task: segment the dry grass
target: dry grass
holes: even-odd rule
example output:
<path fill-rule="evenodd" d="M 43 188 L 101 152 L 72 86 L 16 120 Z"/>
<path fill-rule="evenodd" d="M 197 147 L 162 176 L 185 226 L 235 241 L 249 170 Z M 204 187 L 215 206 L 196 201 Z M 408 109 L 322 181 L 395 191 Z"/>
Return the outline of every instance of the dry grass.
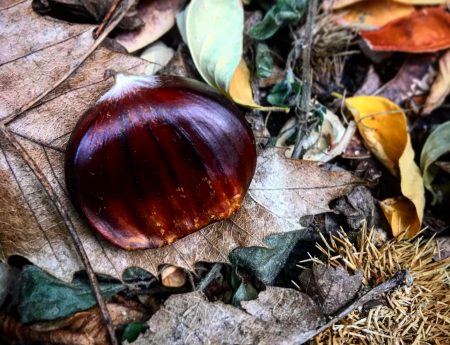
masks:
<path fill-rule="evenodd" d="M 362 268 L 364 275 L 364 286 L 371 287 L 377 285 L 391 277 L 401 268 L 409 268 L 414 279 L 412 286 L 398 289 L 381 300 L 381 304 L 365 312 L 361 311 L 355 311 L 333 326 L 316 337 L 311 343 L 319 345 L 378 344 L 394 345 L 407 344 L 421 345 L 426 344 L 446 345 L 450 344 L 450 258 L 436 263 L 433 258 L 437 251 L 437 245 L 435 239 L 425 239 L 418 237 L 411 240 L 390 240 L 379 247 L 375 247 L 377 232 L 363 230 L 359 239 L 358 248 L 354 246 L 343 232 L 327 241 L 324 238 L 325 246 L 318 248 L 328 257 L 328 264 L 335 267 L 343 267 L 352 272 Z"/>
<path fill-rule="evenodd" d="M 319 81 L 325 85 L 331 83 L 338 83 L 341 78 L 343 70 L 345 57 L 356 52 L 348 50 L 349 45 L 353 42 L 356 37 L 358 26 L 348 26 L 336 25 L 333 21 L 330 12 L 318 15 L 313 27 L 312 47 L 311 56 L 311 66 L 314 71 L 314 77 L 317 83 Z M 295 33 L 295 41 L 304 43 L 305 39 L 305 26 L 301 26 Z"/>

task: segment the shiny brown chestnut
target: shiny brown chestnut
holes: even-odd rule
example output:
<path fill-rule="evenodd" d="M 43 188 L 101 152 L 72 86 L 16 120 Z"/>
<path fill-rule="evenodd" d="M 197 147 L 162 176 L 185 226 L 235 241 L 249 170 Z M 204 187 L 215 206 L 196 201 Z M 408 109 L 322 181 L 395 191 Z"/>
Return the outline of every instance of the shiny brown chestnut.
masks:
<path fill-rule="evenodd" d="M 252 132 L 239 110 L 230 102 L 211 88 L 197 81 L 172 76 L 153 76 L 149 77 L 118 74 L 114 86 L 89 110 L 81 118 L 72 134 L 66 150 L 65 165 L 66 185 L 72 200 L 92 228 L 114 244 L 125 249 L 157 248 L 173 242 L 202 228 L 211 223 L 225 219 L 238 210 L 254 174 L 256 163 L 256 149 Z"/>

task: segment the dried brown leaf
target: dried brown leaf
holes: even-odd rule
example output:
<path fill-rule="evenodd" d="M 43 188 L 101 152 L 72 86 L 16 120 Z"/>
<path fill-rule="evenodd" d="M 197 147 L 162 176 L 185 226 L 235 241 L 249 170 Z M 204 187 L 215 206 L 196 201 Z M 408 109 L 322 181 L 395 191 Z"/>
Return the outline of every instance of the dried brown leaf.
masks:
<path fill-rule="evenodd" d="M 120 33 L 116 38 L 117 41 L 126 48 L 128 52 L 134 52 L 154 42 L 173 27 L 175 23 L 175 16 L 185 3 L 185 0 L 141 0 L 137 7 L 138 15 L 137 15 L 144 24 L 142 27 L 136 30 Z"/>
<path fill-rule="evenodd" d="M 442 105 L 445 99 L 450 93 L 450 49 L 439 59 L 439 69 L 438 74 L 432 86 L 431 87 L 430 94 L 426 100 L 423 112 L 425 114 L 429 114 L 435 109 Z"/>
<path fill-rule="evenodd" d="M 383 96 L 398 104 L 400 104 L 406 101 L 413 101 L 414 98 L 426 95 L 430 91 L 430 87 L 436 76 L 436 72 L 437 54 L 421 54 L 419 55 L 411 55 L 402 66 L 395 77 L 374 93 L 373 95 Z M 421 103 L 421 99 L 419 97 L 417 103 Z"/>
<path fill-rule="evenodd" d="M 352 275 L 342 268 L 338 268 L 328 267 L 323 264 L 314 264 L 312 269 L 305 269 L 299 277 L 300 283 L 304 291 L 318 300 L 322 311 L 326 315 L 331 315 L 350 302 L 355 297 L 361 286 L 362 282 L 362 271 L 358 271 Z"/>
<path fill-rule="evenodd" d="M 311 337 L 310 333 L 323 323 L 324 319 L 319 310 L 309 296 L 295 290 L 273 287 L 269 287 L 266 291 L 260 293 L 257 300 L 243 303 L 245 311 L 221 302 L 210 303 L 200 291 L 181 295 L 172 295 L 165 304 L 148 322 L 149 331 L 139 338 L 134 344 L 138 345 L 165 344 L 179 345 L 188 344 L 300 344 L 307 340 Z"/>
<path fill-rule="evenodd" d="M 156 274 L 160 265 L 164 263 L 191 269 L 196 261 L 227 262 L 229 252 L 239 246 L 263 245 L 263 239 L 269 234 L 298 230 L 300 217 L 307 214 L 315 214 L 327 211 L 329 201 L 348 193 L 360 180 L 345 172 L 325 172 L 313 163 L 285 159 L 282 151 L 274 149 L 263 151 L 259 157 L 256 175 L 241 210 L 230 219 L 210 226 L 169 246 L 153 250 L 129 252 L 117 248 L 97 237 L 80 219 L 71 206 L 66 194 L 63 171 L 64 151 L 67 140 L 78 119 L 113 82 L 103 77 L 105 68 L 125 70 L 134 73 L 142 73 L 147 65 L 143 60 L 100 48 L 63 84 L 36 106 L 11 123 L 9 127 L 40 168 L 64 204 L 68 207 L 84 247 L 96 272 L 108 274 L 120 278 L 123 270 L 131 266 L 141 267 Z M 24 256 L 40 267 L 65 280 L 69 280 L 73 273 L 83 267 L 72 246 L 71 239 L 55 208 L 28 167 L 4 139 L 0 139 L 0 260 L 15 254 Z M 7 85 L 1 96 L 0 119 L 16 111 L 50 85 L 71 66 L 92 42 L 92 27 L 75 25 L 40 17 L 29 11 L 30 2 L 26 1 L 0 12 L 3 19 L 8 22 L 17 21 L 11 27 L 21 32 L 24 26 L 46 27 L 48 19 L 52 22 L 52 29 L 61 33 L 57 41 L 46 41 L 48 32 L 37 29 L 33 39 L 22 42 L 15 48 L 7 36 L 1 36 L 0 43 L 13 49 L 6 54 L 0 69 L 1 80 L 15 80 Z M 39 45 L 41 34 L 45 42 Z M 13 52 L 17 49 L 22 51 L 22 55 Z M 21 33 L 15 33 L 12 37 L 18 37 Z"/>
<path fill-rule="evenodd" d="M 48 322 L 37 323 L 32 325 L 27 325 L 21 324 L 19 320 L 12 316 L 0 314 L 0 333 L 8 336 L 12 339 L 17 339 L 48 344 L 71 345 L 110 345 L 109 340 L 103 319 L 97 307 L 89 310 L 77 313 L 67 318 Z M 117 303 L 108 303 L 107 306 L 114 326 L 118 327 L 133 322 L 141 322 L 145 320 L 145 316 L 141 308 L 134 308 Z"/>
<path fill-rule="evenodd" d="M 432 258 L 436 261 L 442 261 L 448 258 L 450 258 L 450 237 L 444 237 L 436 239 L 437 248 L 437 252 L 435 256 Z"/>

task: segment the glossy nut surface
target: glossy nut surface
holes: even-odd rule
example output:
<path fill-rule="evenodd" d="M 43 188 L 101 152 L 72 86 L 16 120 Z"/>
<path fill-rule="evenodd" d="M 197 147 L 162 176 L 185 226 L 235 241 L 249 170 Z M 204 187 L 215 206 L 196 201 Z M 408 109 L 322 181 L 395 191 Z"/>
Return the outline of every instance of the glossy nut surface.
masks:
<path fill-rule="evenodd" d="M 256 152 L 253 134 L 240 111 L 226 99 L 202 83 L 177 77 L 161 76 L 144 77 L 140 76 L 118 75 L 114 87 L 109 91 L 81 118 L 73 132 L 67 147 L 65 165 L 66 183 L 71 199 L 92 228 L 114 244 L 125 249 L 157 248 L 169 244 L 210 224 L 228 217 L 238 210 L 254 174 L 256 162 Z"/>

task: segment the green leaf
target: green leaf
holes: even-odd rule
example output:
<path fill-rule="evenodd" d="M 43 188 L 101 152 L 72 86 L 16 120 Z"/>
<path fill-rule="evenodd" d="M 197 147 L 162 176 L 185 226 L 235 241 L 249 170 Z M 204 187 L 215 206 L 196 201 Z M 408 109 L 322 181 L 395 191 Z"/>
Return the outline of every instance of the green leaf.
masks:
<path fill-rule="evenodd" d="M 154 276 L 149 272 L 139 267 L 129 267 L 123 272 L 122 276 L 122 280 L 127 283 L 129 282 L 142 281 L 146 281 L 154 279 Z"/>
<path fill-rule="evenodd" d="M 241 283 L 237 290 L 233 296 L 232 300 L 232 304 L 236 306 L 240 306 L 241 301 L 246 301 L 256 299 L 258 296 L 258 292 L 253 286 L 251 283 L 247 283 L 241 282 Z"/>
<path fill-rule="evenodd" d="M 278 0 L 274 6 L 268 11 L 262 21 L 256 24 L 249 30 L 248 35 L 255 39 L 262 40 L 270 38 L 277 32 L 280 27 L 287 25 L 294 25 L 298 24 L 305 14 L 307 9 L 308 0 Z"/>
<path fill-rule="evenodd" d="M 44 320 L 52 320 L 69 316 L 76 312 L 88 309 L 95 305 L 96 301 L 89 282 L 87 278 L 79 275 L 74 277 L 72 284 L 68 284 L 50 275 L 36 266 L 31 265 L 23 268 L 19 284 L 19 300 L 18 311 L 22 322 L 26 323 Z M 102 295 L 106 300 L 126 288 L 118 281 L 102 276 L 98 277 Z"/>
<path fill-rule="evenodd" d="M 184 12 L 177 16 L 177 24 L 182 35 L 189 48 L 195 64 L 200 74 L 208 84 L 227 94 L 230 87 L 230 83 L 234 73 L 242 57 L 243 41 L 244 15 L 242 4 L 240 0 L 192 0 Z"/>
<path fill-rule="evenodd" d="M 275 106 L 295 106 L 295 98 L 300 94 L 301 90 L 301 83 L 294 78 L 289 71 L 286 79 L 281 81 L 274 85 L 267 97 L 267 101 L 271 104 Z"/>
<path fill-rule="evenodd" d="M 252 272 L 258 280 L 266 284 L 272 284 L 280 271 L 283 267 L 289 255 L 296 244 L 305 235 L 301 232 L 297 231 L 279 234 L 275 234 L 268 237 L 265 241 L 268 247 L 268 248 L 257 247 L 237 248 L 230 253 L 230 260 L 233 265 L 244 267 Z"/>
<path fill-rule="evenodd" d="M 268 46 L 267 45 L 262 43 L 258 43 L 256 47 L 256 64 L 257 76 L 260 78 L 265 78 L 269 77 L 272 73 L 273 65 L 273 59 L 270 51 Z"/>
<path fill-rule="evenodd" d="M 140 322 L 135 322 L 137 323 L 131 323 L 126 326 L 125 327 L 122 334 L 121 340 L 122 342 L 127 341 L 130 343 L 136 341 L 140 334 L 145 332 L 148 328 L 149 327 L 145 324 Z"/>
<path fill-rule="evenodd" d="M 261 106 L 254 102 L 252 92 L 250 71 L 242 58 L 243 44 L 244 14 L 241 0 L 192 0 L 185 10 L 177 16 L 177 24 L 184 40 L 188 46 L 195 65 L 202 78 L 210 85 L 235 102 L 247 107 L 270 111 L 289 111 L 285 108 L 265 107 Z"/>
<path fill-rule="evenodd" d="M 440 168 L 434 164 L 441 156 L 450 152 L 450 120 L 438 126 L 431 134 L 430 134 L 425 143 L 421 152 L 420 163 L 425 188 L 431 192 L 433 196 L 433 205 L 438 200 L 438 196 L 432 185 L 432 183 Z"/>

